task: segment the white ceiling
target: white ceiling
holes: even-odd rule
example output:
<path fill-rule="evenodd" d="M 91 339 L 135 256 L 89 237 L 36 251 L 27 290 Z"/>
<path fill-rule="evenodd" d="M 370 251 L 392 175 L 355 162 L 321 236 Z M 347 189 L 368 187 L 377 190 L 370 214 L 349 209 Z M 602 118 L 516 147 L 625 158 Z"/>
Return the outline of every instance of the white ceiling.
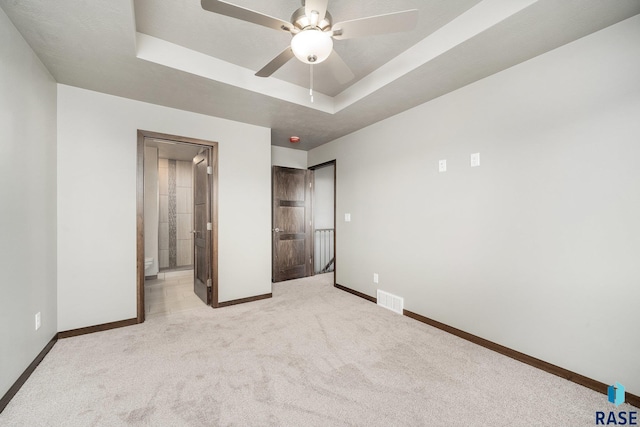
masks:
<path fill-rule="evenodd" d="M 202 11 L 199 0 L 176 0 L 159 2 L 155 0 L 134 0 L 137 31 L 180 45 L 255 71 L 260 69 L 290 44 L 291 38 L 288 34 L 212 13 Z M 443 1 L 425 0 L 363 1 L 346 1 L 334 0 L 329 2 L 331 12 L 335 22 L 417 8 L 420 13 L 419 23 L 413 31 L 363 38 L 335 41 L 335 49 L 347 62 L 358 79 L 368 74 L 476 4 L 481 0 L 456 0 L 442 8 Z M 260 2 L 249 0 L 231 0 L 234 4 L 253 9 L 288 21 L 291 15 L 302 4 L 299 0 Z M 277 78 L 307 88 L 309 84 L 309 66 L 293 59 L 273 75 Z M 319 64 L 315 69 L 316 76 L 314 90 L 334 97 L 354 82 L 340 85 L 325 68 L 325 64 Z M 186 18 L 177 20 L 175 16 L 183 16 Z"/>
<path fill-rule="evenodd" d="M 308 95 L 309 67 L 293 59 L 271 77 L 264 79 L 252 75 L 288 45 L 290 35 L 202 10 L 199 0 L 0 0 L 0 5 L 58 82 L 114 95 L 272 128 L 272 145 L 289 146 L 288 137 L 297 134 L 303 141 L 293 147 L 307 150 L 447 93 L 632 16 L 640 13 L 640 0 L 374 0 L 365 2 L 353 0 L 329 0 L 329 10 L 335 22 L 414 8 L 420 11 L 418 26 L 409 32 L 335 42 L 335 48 L 356 75 L 354 81 L 340 85 L 321 64 L 315 67 L 314 88 L 317 93 L 312 104 Z M 226 0 L 232 3 L 287 20 L 302 3 L 298 0 Z"/>

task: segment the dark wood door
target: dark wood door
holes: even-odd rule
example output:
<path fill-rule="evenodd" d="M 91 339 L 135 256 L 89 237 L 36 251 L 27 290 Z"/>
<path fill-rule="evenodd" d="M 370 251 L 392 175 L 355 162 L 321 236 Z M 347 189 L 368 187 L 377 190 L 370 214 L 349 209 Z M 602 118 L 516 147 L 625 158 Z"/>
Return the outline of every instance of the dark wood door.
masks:
<path fill-rule="evenodd" d="M 272 179 L 273 211 L 273 222 L 272 233 L 273 248 L 272 277 L 274 282 L 311 276 L 312 272 L 312 232 L 311 189 L 313 172 L 308 170 L 296 169 L 274 166 Z"/>
<path fill-rule="evenodd" d="M 211 305 L 212 295 L 212 281 L 211 244 L 212 240 L 211 199 L 211 186 L 210 149 L 203 149 L 193 160 L 193 169 L 194 239 L 194 291 L 199 298 L 208 305 Z"/>

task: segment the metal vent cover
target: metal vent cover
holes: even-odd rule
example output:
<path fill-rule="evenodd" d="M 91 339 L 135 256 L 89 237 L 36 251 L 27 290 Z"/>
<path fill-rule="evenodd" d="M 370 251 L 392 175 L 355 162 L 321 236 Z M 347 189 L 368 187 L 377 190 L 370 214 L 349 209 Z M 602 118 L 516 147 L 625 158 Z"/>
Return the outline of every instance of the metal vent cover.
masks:
<path fill-rule="evenodd" d="M 377 304 L 383 307 L 399 314 L 403 314 L 404 299 L 403 298 L 384 291 L 377 289 Z"/>

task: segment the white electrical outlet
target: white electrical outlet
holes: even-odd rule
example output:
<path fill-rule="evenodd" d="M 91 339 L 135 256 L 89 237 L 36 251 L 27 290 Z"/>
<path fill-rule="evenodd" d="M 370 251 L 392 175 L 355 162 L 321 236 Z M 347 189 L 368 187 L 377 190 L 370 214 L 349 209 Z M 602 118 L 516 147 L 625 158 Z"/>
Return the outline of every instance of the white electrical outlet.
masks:
<path fill-rule="evenodd" d="M 35 314 L 35 330 L 37 331 L 41 326 L 41 313 L 39 312 Z"/>
<path fill-rule="evenodd" d="M 470 166 L 473 167 L 478 167 L 480 164 L 480 155 L 479 153 L 475 153 L 470 155 Z"/>
<path fill-rule="evenodd" d="M 447 168 L 447 165 L 446 160 L 442 159 L 444 160 L 439 160 L 438 166 L 439 168 L 439 172 L 446 172 Z"/>
<path fill-rule="evenodd" d="M 373 282 L 377 284 L 378 282 L 379 284 L 379 275 L 376 273 L 374 273 L 373 276 Z"/>
<path fill-rule="evenodd" d="M 351 221 L 351 217 L 350 213 L 345 213 L 345 222 L 349 222 Z"/>

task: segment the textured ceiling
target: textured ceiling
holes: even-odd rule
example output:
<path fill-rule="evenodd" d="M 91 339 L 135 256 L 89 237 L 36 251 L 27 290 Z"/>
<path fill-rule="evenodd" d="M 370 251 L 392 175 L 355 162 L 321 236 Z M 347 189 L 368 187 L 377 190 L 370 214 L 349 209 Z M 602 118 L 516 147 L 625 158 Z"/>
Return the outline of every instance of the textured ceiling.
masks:
<path fill-rule="evenodd" d="M 354 72 L 356 80 L 340 86 L 319 64 L 315 70 L 314 89 L 324 93 L 314 105 L 298 94 L 308 92 L 309 76 L 308 68 L 294 59 L 266 80 L 252 75 L 287 46 L 289 35 L 201 10 L 200 0 L 58 0 L 0 0 L 0 5 L 58 82 L 105 93 L 272 128 L 273 145 L 289 146 L 288 137 L 296 133 L 303 141 L 294 147 L 307 150 L 488 76 L 632 16 L 640 13 L 640 0 L 413 0 L 363 1 L 329 0 L 329 8 L 335 22 L 413 8 L 420 10 L 419 25 L 411 32 L 335 42 L 335 48 Z M 141 39 L 145 34 L 156 44 L 175 49 L 186 58 L 199 55 L 229 74 L 247 73 L 247 77 L 233 79 L 191 71 L 188 66 L 169 67 L 149 54 L 143 59 Z M 229 0 L 236 4 L 287 20 L 300 3 L 296 0 Z"/>
<path fill-rule="evenodd" d="M 160 2 L 156 0 L 134 0 L 137 31 L 183 46 L 255 71 L 259 70 L 290 44 L 291 36 L 285 33 L 201 10 L 199 1 L 187 0 L 172 0 Z M 445 2 L 437 0 L 353 1 L 329 1 L 329 10 L 335 23 L 342 21 L 411 9 L 418 9 L 420 18 L 417 27 L 409 32 L 335 41 L 335 49 L 350 67 L 356 76 L 356 81 L 376 69 L 479 2 L 481 0 L 460 0 Z M 248 8 L 289 21 L 292 13 L 301 6 L 301 2 L 296 0 L 275 1 L 235 0 L 234 4 Z M 316 66 L 313 89 L 334 97 L 354 82 L 343 84 L 337 82 L 322 63 Z M 305 87 L 309 86 L 309 66 L 292 59 L 272 76 Z"/>

